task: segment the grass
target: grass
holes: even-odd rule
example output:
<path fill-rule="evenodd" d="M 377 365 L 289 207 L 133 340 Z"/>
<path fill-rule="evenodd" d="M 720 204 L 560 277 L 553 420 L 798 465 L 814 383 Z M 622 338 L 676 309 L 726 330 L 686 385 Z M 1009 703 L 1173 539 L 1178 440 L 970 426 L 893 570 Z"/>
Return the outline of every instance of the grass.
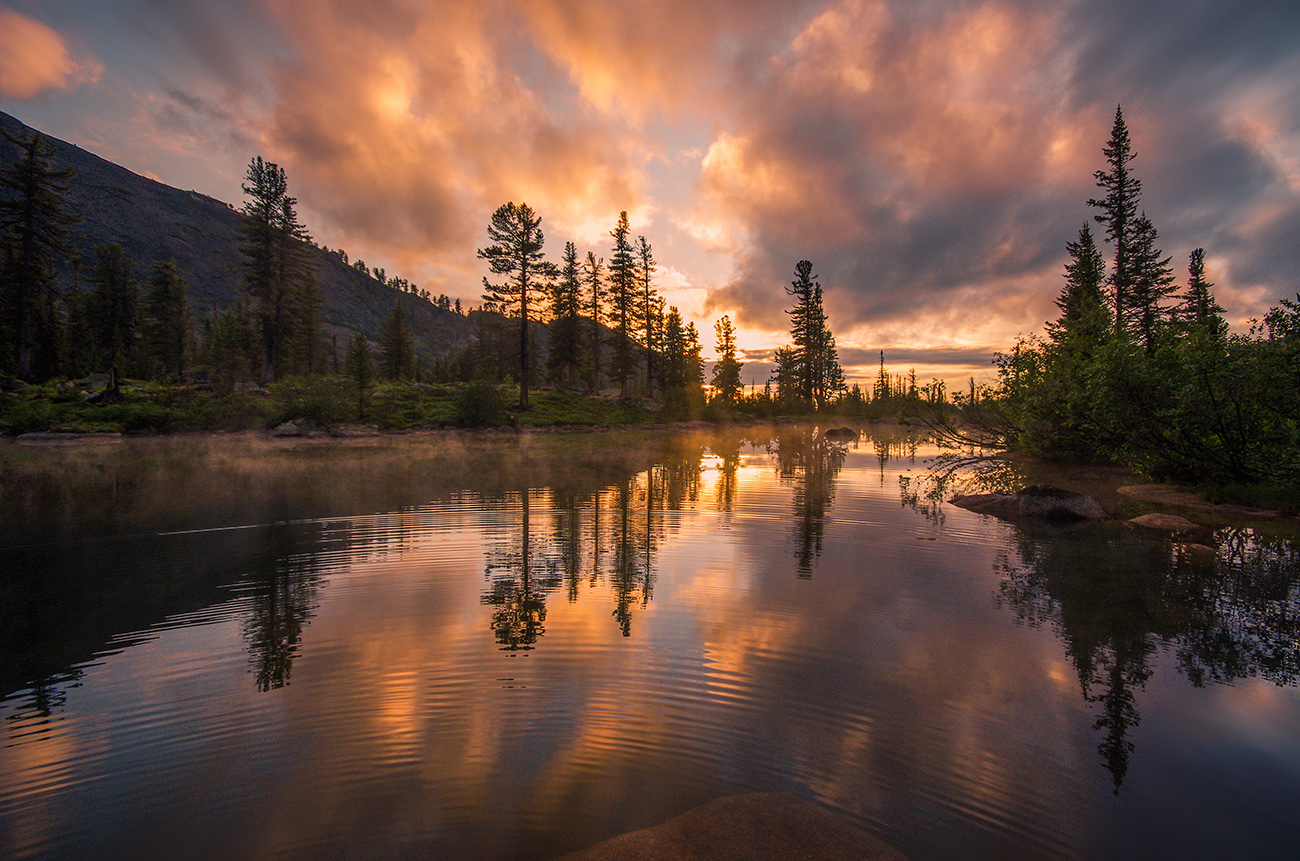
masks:
<path fill-rule="evenodd" d="M 13 435 L 31 432 L 76 432 L 165 433 L 270 429 L 285 421 L 306 419 L 327 427 L 359 423 L 391 430 L 469 426 L 493 426 L 511 423 L 541 427 L 568 426 L 634 426 L 662 420 L 658 413 L 600 398 L 545 390 L 533 390 L 527 412 L 516 409 L 517 389 L 480 383 L 436 385 L 384 382 L 369 388 L 360 405 L 355 384 L 343 377 L 291 378 L 253 392 L 228 392 L 134 382 L 123 387 L 120 399 L 114 404 L 91 404 L 82 389 L 51 383 L 0 396 L 0 432 Z"/>

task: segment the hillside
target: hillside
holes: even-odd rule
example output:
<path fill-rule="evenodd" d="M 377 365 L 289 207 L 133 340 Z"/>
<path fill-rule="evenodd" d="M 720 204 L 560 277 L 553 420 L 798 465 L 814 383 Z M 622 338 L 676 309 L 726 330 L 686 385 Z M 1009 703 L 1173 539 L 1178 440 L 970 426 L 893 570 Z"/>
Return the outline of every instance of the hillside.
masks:
<path fill-rule="evenodd" d="M 242 217 L 234 206 L 194 191 L 180 190 L 136 174 L 72 144 L 44 135 L 56 152 L 51 160 L 56 168 L 71 168 L 75 173 L 65 202 L 83 219 L 75 229 L 75 243 L 84 262 L 92 259 L 92 248 L 103 242 L 117 242 L 134 262 L 138 277 L 144 279 L 155 261 L 174 258 L 189 286 L 189 297 L 198 317 L 210 314 L 213 307 L 224 307 L 238 296 L 242 281 L 237 233 Z M 443 355 L 472 341 L 474 326 L 467 317 L 437 308 L 427 301 L 388 287 L 318 248 L 314 250 L 322 319 L 328 332 L 337 334 L 340 351 L 355 330 L 373 339 L 396 301 L 402 302 L 420 354 L 426 359 Z M 0 112 L 0 126 L 17 138 L 27 139 L 34 131 L 10 115 Z M 20 155 L 20 148 L 0 136 L 0 164 L 8 166 Z M 69 265 L 60 275 L 60 283 L 71 284 L 75 275 Z"/>

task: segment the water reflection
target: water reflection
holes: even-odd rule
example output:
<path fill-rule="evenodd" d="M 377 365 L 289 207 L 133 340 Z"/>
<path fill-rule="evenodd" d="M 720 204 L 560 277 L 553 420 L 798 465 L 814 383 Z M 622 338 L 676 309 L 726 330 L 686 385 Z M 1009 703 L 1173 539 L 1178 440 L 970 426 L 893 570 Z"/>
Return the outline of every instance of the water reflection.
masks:
<path fill-rule="evenodd" d="M 249 661 L 258 692 L 266 692 L 289 684 L 292 673 L 292 663 L 299 653 L 304 629 L 313 614 L 317 589 L 331 569 L 321 557 L 321 534 L 311 525 L 275 524 L 267 530 L 263 552 L 256 557 L 249 572 L 236 590 L 245 596 L 247 608 L 243 627 L 249 653 Z"/>
<path fill-rule="evenodd" d="M 827 515 L 834 502 L 837 478 L 847 455 L 846 443 L 830 440 L 819 428 L 784 427 L 768 445 L 768 451 L 777 457 L 777 471 L 781 480 L 793 486 L 793 503 L 797 572 L 800 579 L 811 579 L 814 564 L 822 553 Z"/>
<path fill-rule="evenodd" d="M 1096 708 L 1094 729 L 1103 735 L 1098 749 L 1117 794 L 1128 772 L 1134 745 L 1129 734 L 1141 721 L 1138 696 L 1152 675 L 1154 658 L 1161 648 L 1175 652 L 1179 670 L 1197 687 L 1259 676 L 1281 685 L 1296 684 L 1300 664 L 1300 554 L 1287 538 L 1261 536 L 1249 528 L 1222 529 L 1214 537 L 1218 549 L 1143 535 L 1117 524 L 1103 524 L 1075 533 L 1044 535 L 1018 528 L 1012 548 L 1002 558 L 998 601 L 1028 625 L 1053 627 L 1077 673 L 1083 699 Z"/>

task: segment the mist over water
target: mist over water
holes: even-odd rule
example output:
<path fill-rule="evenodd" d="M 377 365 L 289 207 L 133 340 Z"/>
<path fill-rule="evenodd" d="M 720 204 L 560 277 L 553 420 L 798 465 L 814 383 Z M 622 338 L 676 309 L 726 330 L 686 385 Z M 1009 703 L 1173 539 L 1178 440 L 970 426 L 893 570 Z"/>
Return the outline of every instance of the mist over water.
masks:
<path fill-rule="evenodd" d="M 395 436 L 346 442 L 280 442 L 251 437 L 133 440 L 110 446 L 45 448 L 0 445 L 0 745 L 0 855 L 7 857 L 397 857 L 552 858 L 729 794 L 778 790 L 812 800 L 891 842 L 913 857 L 1287 857 L 1300 796 L 1300 575 L 1294 530 L 1227 527 L 1205 533 L 1201 547 L 1109 522 L 1074 530 L 1027 529 L 946 505 L 953 483 L 1015 483 L 1014 470 L 932 480 L 929 444 L 891 433 L 835 444 L 810 427 L 702 432 Z"/>

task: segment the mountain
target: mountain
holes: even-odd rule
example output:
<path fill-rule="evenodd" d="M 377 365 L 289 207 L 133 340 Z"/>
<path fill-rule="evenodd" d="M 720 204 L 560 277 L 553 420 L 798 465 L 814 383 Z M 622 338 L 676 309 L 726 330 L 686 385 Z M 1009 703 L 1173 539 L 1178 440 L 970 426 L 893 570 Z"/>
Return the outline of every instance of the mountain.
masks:
<path fill-rule="evenodd" d="M 51 161 L 55 168 L 70 168 L 75 174 L 65 201 L 69 210 L 82 216 L 73 240 L 84 262 L 93 259 L 92 250 L 98 244 L 116 241 L 133 261 L 137 277 L 144 279 L 156 261 L 174 258 L 188 285 L 190 301 L 198 316 L 210 315 L 212 307 L 224 307 L 236 299 L 242 286 L 238 229 L 244 218 L 234 206 L 195 191 L 177 189 L 139 175 L 76 146 L 41 133 L 55 151 Z M 333 254 L 313 246 L 322 320 L 328 333 L 336 334 L 340 353 L 356 330 L 375 340 L 382 322 L 397 302 L 402 302 L 418 351 L 425 360 L 449 353 L 473 341 L 474 324 L 467 317 L 438 308 L 428 301 L 390 287 L 348 265 Z M 34 130 L 0 111 L 0 127 L 22 141 L 29 139 Z M 9 166 L 21 155 L 21 148 L 0 136 L 0 165 Z M 72 284 L 75 276 L 70 264 L 60 274 L 60 283 Z"/>

